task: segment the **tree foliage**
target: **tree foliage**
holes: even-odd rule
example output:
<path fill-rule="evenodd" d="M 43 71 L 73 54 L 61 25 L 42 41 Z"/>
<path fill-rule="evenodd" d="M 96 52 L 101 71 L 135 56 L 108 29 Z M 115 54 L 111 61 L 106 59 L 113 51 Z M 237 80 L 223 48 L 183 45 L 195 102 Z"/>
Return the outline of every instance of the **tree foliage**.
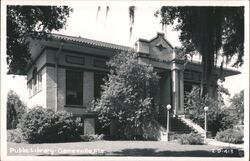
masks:
<path fill-rule="evenodd" d="M 212 135 L 215 136 L 218 131 L 221 130 L 227 129 L 233 127 L 234 119 L 230 116 L 228 111 L 226 107 L 225 109 L 225 104 L 222 95 L 225 91 L 226 90 L 222 87 L 218 88 L 217 90 L 217 94 L 218 98 L 212 98 L 208 96 L 208 94 L 207 93 L 204 97 L 200 97 L 200 90 L 198 87 L 194 87 L 191 91 L 191 92 L 186 93 L 185 97 L 186 101 L 185 106 L 186 113 L 189 114 L 191 119 L 198 124 L 203 127 L 204 127 L 204 112 L 204 107 L 207 106 L 209 107 L 207 112 L 208 130 L 212 132 Z"/>
<path fill-rule="evenodd" d="M 20 99 L 19 95 L 12 90 L 11 89 L 8 93 L 7 98 L 7 129 L 15 129 L 17 124 L 18 124 L 20 120 L 24 113 L 26 113 L 27 108 L 24 102 Z"/>
<path fill-rule="evenodd" d="M 211 77 L 213 73 L 213 69 L 218 56 L 219 51 L 222 51 L 222 56 L 226 57 L 226 64 L 233 60 L 233 56 L 237 56 L 234 66 L 242 65 L 244 61 L 243 62 L 244 50 L 244 7 L 168 7 L 164 6 L 154 14 L 157 16 L 160 15 L 161 17 L 161 24 L 166 25 L 177 23 L 175 30 L 180 31 L 180 36 L 179 38 L 182 44 L 182 51 L 187 54 L 194 52 L 195 50 L 199 52 L 202 56 L 203 72 L 202 81 L 212 82 Z"/>
<path fill-rule="evenodd" d="M 25 42 L 25 38 L 29 35 L 30 36 L 37 36 L 35 35 L 45 36 L 53 30 L 58 30 L 62 28 L 66 25 L 66 21 L 69 15 L 72 10 L 70 7 L 64 6 L 24 6 L 12 5 L 7 7 L 7 63 L 9 67 L 8 74 L 15 74 L 24 75 L 29 64 L 31 60 L 27 42 Z"/>
<path fill-rule="evenodd" d="M 149 65 L 138 64 L 138 55 L 135 53 L 129 53 L 121 53 L 114 56 L 108 63 L 111 70 L 105 83 L 102 87 L 103 91 L 100 100 L 97 101 L 95 109 L 98 112 L 100 121 L 106 125 L 110 124 L 111 120 L 117 120 L 120 125 L 118 130 L 122 133 L 128 129 L 130 129 L 126 131 L 130 131 L 136 130 L 137 135 L 139 133 L 137 130 L 142 128 L 144 121 L 148 119 L 153 121 L 154 117 L 154 109 L 152 103 L 152 99 L 151 94 L 157 89 L 158 75 L 153 71 L 153 67 Z"/>
<path fill-rule="evenodd" d="M 235 124 L 244 124 L 244 92 L 243 90 L 233 96 L 230 100 L 230 104 L 231 103 L 228 110 L 230 111 L 230 116 L 233 118 L 235 118 Z"/>

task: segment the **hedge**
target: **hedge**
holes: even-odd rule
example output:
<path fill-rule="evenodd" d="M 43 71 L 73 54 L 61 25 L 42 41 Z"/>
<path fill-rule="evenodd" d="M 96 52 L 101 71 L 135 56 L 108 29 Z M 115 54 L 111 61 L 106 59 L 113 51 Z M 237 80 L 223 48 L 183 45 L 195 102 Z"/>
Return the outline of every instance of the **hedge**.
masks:
<path fill-rule="evenodd" d="M 54 112 L 53 110 L 40 107 L 37 107 L 32 109 L 22 117 L 22 118 L 19 125 L 18 125 L 21 129 L 25 140 L 29 142 L 30 143 L 46 143 L 59 142 L 78 141 L 80 140 L 80 136 L 83 132 L 83 126 L 80 118 L 74 118 L 71 113 L 66 112 L 64 111 Z"/>
<path fill-rule="evenodd" d="M 235 129 L 226 129 L 228 130 L 221 131 L 217 133 L 215 139 L 219 141 L 225 142 L 232 143 L 236 144 L 244 142 L 243 141 L 243 139 L 244 135 L 242 131 Z"/>

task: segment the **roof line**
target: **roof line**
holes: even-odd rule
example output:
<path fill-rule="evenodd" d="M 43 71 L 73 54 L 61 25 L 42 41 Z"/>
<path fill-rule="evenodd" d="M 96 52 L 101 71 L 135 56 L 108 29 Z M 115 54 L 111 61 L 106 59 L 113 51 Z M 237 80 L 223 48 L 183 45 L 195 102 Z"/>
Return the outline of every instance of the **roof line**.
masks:
<path fill-rule="evenodd" d="M 70 41 L 80 43 L 96 46 L 107 48 L 122 50 L 127 51 L 133 49 L 132 47 L 126 46 L 110 43 L 105 42 L 97 40 L 85 38 L 80 37 L 80 36 L 78 37 L 66 35 L 61 34 L 51 33 L 52 37 L 52 38 L 59 39 L 67 41 Z"/>
<path fill-rule="evenodd" d="M 225 69 L 229 71 L 235 72 L 239 74 L 241 73 L 239 70 L 226 67 L 223 67 L 223 69 Z M 201 62 L 196 60 L 191 60 L 193 61 L 189 60 L 188 61 L 188 62 L 194 65 L 201 65 Z M 216 67 L 217 69 L 221 67 L 217 65 L 215 65 L 215 69 Z"/>
<path fill-rule="evenodd" d="M 161 32 L 157 32 L 157 35 L 154 37 L 150 39 L 138 38 L 140 39 L 136 41 L 143 41 L 149 43 L 153 41 L 154 40 L 159 37 L 159 35 L 163 36 L 163 40 L 166 41 L 167 45 L 168 44 L 173 50 L 174 48 L 170 42 L 166 39 L 165 34 Z"/>

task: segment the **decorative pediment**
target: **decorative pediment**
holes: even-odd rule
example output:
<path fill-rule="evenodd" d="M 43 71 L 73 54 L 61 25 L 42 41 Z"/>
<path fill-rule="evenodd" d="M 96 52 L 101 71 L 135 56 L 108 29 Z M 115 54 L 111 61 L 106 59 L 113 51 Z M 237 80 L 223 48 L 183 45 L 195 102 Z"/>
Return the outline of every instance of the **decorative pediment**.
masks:
<path fill-rule="evenodd" d="M 165 39 L 164 34 L 160 33 L 158 33 L 157 37 L 151 40 L 151 42 L 149 44 L 149 52 L 151 56 L 152 57 L 160 60 L 167 61 L 171 61 L 173 57 L 173 48 L 167 40 Z"/>
<path fill-rule="evenodd" d="M 166 47 L 164 47 L 162 43 L 158 43 L 157 45 L 156 43 L 156 47 L 160 50 L 159 51 L 165 50 L 163 49 L 166 49 Z"/>
<path fill-rule="evenodd" d="M 152 58 L 161 61 L 171 61 L 173 58 L 173 48 L 171 44 L 166 40 L 163 33 L 158 33 L 156 37 L 150 40 L 140 39 L 139 40 L 136 44 L 136 48 L 137 52 L 141 53 L 146 54 Z"/>

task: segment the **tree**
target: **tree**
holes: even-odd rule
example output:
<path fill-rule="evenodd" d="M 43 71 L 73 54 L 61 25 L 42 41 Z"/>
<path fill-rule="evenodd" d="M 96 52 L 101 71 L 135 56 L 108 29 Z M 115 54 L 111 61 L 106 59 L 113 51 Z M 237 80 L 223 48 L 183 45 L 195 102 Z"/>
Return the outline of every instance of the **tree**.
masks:
<path fill-rule="evenodd" d="M 236 66 L 240 66 L 244 63 L 243 59 L 244 53 L 244 7 L 168 7 L 164 6 L 154 14 L 157 16 L 160 15 L 161 17 L 161 25 L 167 25 L 177 23 L 175 29 L 181 32 L 179 38 L 182 44 L 182 51 L 187 54 L 197 51 L 201 54 L 202 58 L 202 62 L 203 68 L 201 86 L 201 95 L 203 95 L 203 82 L 211 83 L 215 64 L 219 55 L 219 51 L 222 51 L 222 56 L 226 58 L 225 63 L 229 63 L 233 58 L 233 56 L 237 56 L 237 58 L 233 65 Z M 221 66 L 223 67 L 224 61 Z"/>
<path fill-rule="evenodd" d="M 7 129 L 12 129 L 16 128 L 16 126 L 19 122 L 24 113 L 26 113 L 27 108 L 24 102 L 23 103 L 19 96 L 19 95 L 12 90 L 11 89 L 8 93 L 7 100 Z"/>
<path fill-rule="evenodd" d="M 102 87 L 103 91 L 100 100 L 97 100 L 95 107 L 95 111 L 97 111 L 99 120 L 106 125 L 110 125 L 112 120 L 116 120 L 119 122 L 118 131 L 121 134 L 128 132 L 135 132 L 130 136 L 134 135 L 136 136 L 141 135 L 141 130 L 145 121 L 150 120 L 154 120 L 154 111 L 151 94 L 153 95 L 157 88 L 158 78 L 157 74 L 153 71 L 153 67 L 149 65 L 138 64 L 138 54 L 129 52 L 127 53 L 121 53 L 116 55 L 107 63 L 110 68 L 110 73 L 107 80 L 105 80 L 105 83 Z"/>
<path fill-rule="evenodd" d="M 215 136 L 218 131 L 221 130 L 227 129 L 233 127 L 233 122 L 234 122 L 227 109 L 228 108 L 224 108 L 225 104 L 223 99 L 222 94 L 223 93 L 227 94 L 227 90 L 223 87 L 218 87 L 217 90 L 217 94 L 218 98 L 212 98 L 208 96 L 208 94 L 207 93 L 204 97 L 200 97 L 200 90 L 198 87 L 194 87 L 190 92 L 186 93 L 185 100 L 186 98 L 185 109 L 188 114 L 189 114 L 191 119 L 198 124 L 203 127 L 204 127 L 204 107 L 207 106 L 209 107 L 207 113 L 207 118 L 208 130 L 211 131 L 213 136 Z"/>
<path fill-rule="evenodd" d="M 62 28 L 66 25 L 66 21 L 72 11 L 71 7 L 63 6 L 22 6 L 12 5 L 7 7 L 7 58 L 8 70 L 8 74 L 15 74 L 22 75 L 26 74 L 27 67 L 31 62 L 30 53 L 28 48 L 28 44 L 25 40 L 27 36 L 42 36 L 46 37 L 52 30 L 58 30 Z"/>
<path fill-rule="evenodd" d="M 242 89 L 240 92 L 236 94 L 230 99 L 230 103 L 231 103 L 228 110 L 230 111 L 230 116 L 233 118 L 235 118 L 235 124 L 244 124 L 244 92 Z"/>

